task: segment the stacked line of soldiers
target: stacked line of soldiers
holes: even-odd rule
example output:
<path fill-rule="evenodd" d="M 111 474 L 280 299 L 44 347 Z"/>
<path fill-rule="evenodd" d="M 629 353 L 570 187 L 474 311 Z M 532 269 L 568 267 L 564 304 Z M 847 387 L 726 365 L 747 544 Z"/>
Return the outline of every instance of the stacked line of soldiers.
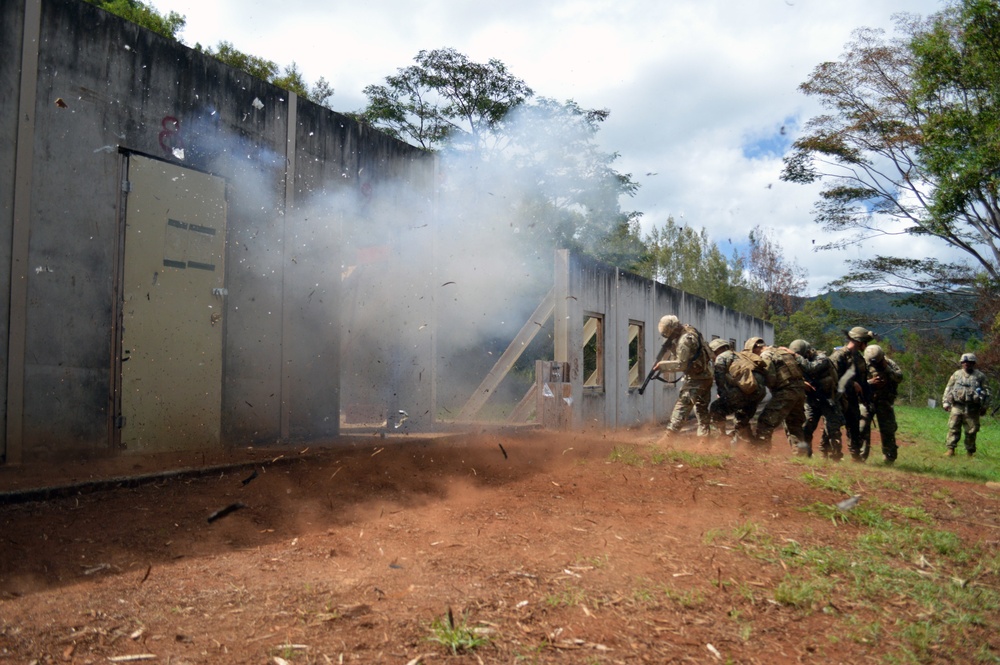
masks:
<path fill-rule="evenodd" d="M 796 339 L 787 348 L 767 346 L 763 338 L 750 337 L 741 352 L 733 349 L 727 340 L 716 339 L 707 345 L 698 329 L 681 323 L 675 315 L 664 315 L 658 326 L 665 341 L 662 354 L 671 357 L 657 362 L 653 368 L 662 372 L 682 372 L 684 381 L 667 429 L 678 433 L 692 411 L 696 412 L 698 436 L 708 436 L 712 431 L 770 449 L 773 431 L 782 425 L 793 451 L 796 455 L 813 456 L 812 438 L 822 420 L 820 450 L 822 456 L 838 462 L 843 456 L 842 430 L 846 430 L 848 449 L 854 462 L 865 462 L 869 457 L 873 425 L 880 429 L 884 463 L 892 465 L 899 455 L 896 439 L 897 424 L 893 407 L 904 373 L 879 345 L 871 344 L 876 334 L 860 326 L 844 331 L 846 343 L 828 356 L 813 348 L 806 340 Z M 942 406 L 950 413 L 946 454 L 953 457 L 964 429 L 966 454 L 974 456 L 980 416 L 990 400 L 985 375 L 975 368 L 976 356 L 968 352 L 961 357 L 961 369 L 952 374 L 942 398 Z M 752 421 L 768 390 L 772 396 L 757 417 L 755 432 Z M 729 416 L 736 421 L 732 432 L 725 431 Z M 717 390 L 717 399 L 710 401 L 713 381 Z"/>

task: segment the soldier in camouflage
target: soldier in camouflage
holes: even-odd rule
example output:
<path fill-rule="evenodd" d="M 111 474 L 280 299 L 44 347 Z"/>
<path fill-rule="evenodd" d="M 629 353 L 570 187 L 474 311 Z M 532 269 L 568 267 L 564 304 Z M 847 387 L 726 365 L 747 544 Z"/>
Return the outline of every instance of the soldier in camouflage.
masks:
<path fill-rule="evenodd" d="M 667 355 L 673 359 L 659 361 L 654 367 L 661 372 L 682 372 L 684 381 L 675 404 L 667 429 L 672 432 L 679 432 L 693 409 L 696 415 L 698 436 L 708 436 L 710 432 L 710 423 L 708 411 L 713 377 L 713 360 L 711 352 L 698 330 L 692 326 L 680 323 L 675 315 L 664 315 L 658 325 L 659 333 L 666 339 Z"/>
<path fill-rule="evenodd" d="M 747 395 L 735 385 L 729 371 L 731 364 L 738 357 L 727 340 L 715 339 L 708 345 L 715 355 L 714 368 L 714 377 L 718 397 L 709 406 L 710 419 L 718 432 L 726 434 L 726 422 L 729 415 L 735 416 L 734 436 L 746 440 L 752 439 L 751 421 L 756 412 L 757 406 L 765 394 L 763 378 L 759 381 L 759 390 L 754 395 Z"/>
<path fill-rule="evenodd" d="M 789 344 L 789 349 L 795 353 L 804 377 L 806 392 L 804 434 L 806 447 L 810 457 L 812 453 L 812 437 L 822 417 L 824 425 L 820 448 L 822 456 L 839 462 L 843 457 L 841 430 L 843 426 L 843 418 L 837 396 L 838 378 L 836 371 L 828 356 L 814 349 L 806 340 L 798 339 Z"/>
<path fill-rule="evenodd" d="M 903 373 L 898 364 L 886 356 L 881 346 L 872 344 L 867 346 L 863 354 L 867 367 L 867 382 L 871 390 L 871 399 L 869 405 L 861 404 L 861 433 L 863 442 L 862 457 L 867 460 L 870 450 L 872 420 L 876 420 L 881 436 L 884 460 L 887 465 L 892 465 L 897 457 L 897 446 L 895 434 L 898 429 L 893 406 L 897 396 L 899 383 L 903 380 Z"/>
<path fill-rule="evenodd" d="M 792 352 L 786 348 L 769 346 L 760 354 L 767 366 L 766 383 L 771 393 L 771 398 L 758 416 L 756 438 L 759 443 L 770 446 L 773 432 L 783 422 L 787 438 L 795 454 L 805 456 L 809 455 L 809 449 L 806 445 L 803 428 L 805 419 L 805 384 L 802 371 Z"/>
<path fill-rule="evenodd" d="M 943 393 L 942 402 L 943 408 L 950 413 L 946 443 L 948 456 L 954 456 L 956 448 L 962 436 L 963 426 L 965 431 L 965 446 L 968 457 L 976 453 L 976 440 L 980 425 L 980 416 L 986 409 L 989 399 L 989 392 L 985 375 L 976 368 L 976 356 L 971 353 L 965 353 L 960 358 L 961 369 L 955 371 L 950 378 Z"/>
<path fill-rule="evenodd" d="M 848 438 L 848 443 L 852 459 L 856 462 L 865 462 L 862 453 L 864 444 L 861 435 L 861 404 L 870 402 L 871 388 L 867 382 L 867 367 L 862 354 L 868 343 L 876 337 L 874 333 L 859 325 L 844 333 L 848 341 L 845 346 L 839 347 L 831 353 L 830 358 L 838 374 L 838 394 Z"/>

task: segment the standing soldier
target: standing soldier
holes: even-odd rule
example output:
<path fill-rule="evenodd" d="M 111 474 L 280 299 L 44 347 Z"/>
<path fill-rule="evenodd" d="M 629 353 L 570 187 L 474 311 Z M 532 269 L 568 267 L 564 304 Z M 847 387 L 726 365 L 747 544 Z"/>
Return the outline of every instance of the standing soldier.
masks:
<path fill-rule="evenodd" d="M 698 436 L 708 436 L 710 432 L 708 408 L 713 378 L 713 360 L 711 352 L 697 329 L 687 324 L 681 324 L 675 315 L 664 315 L 658 325 L 659 333 L 666 339 L 665 346 L 668 355 L 672 355 L 673 360 L 662 360 L 653 367 L 661 372 L 683 372 L 684 383 L 680 390 L 667 429 L 672 432 L 679 432 L 693 408 L 698 423 L 697 430 Z"/>
<path fill-rule="evenodd" d="M 871 444 L 871 429 L 873 417 L 876 421 L 881 434 L 883 452 L 885 464 L 892 465 L 897 457 L 897 446 L 895 434 L 897 430 L 897 425 L 893 405 L 897 396 L 898 386 L 903 379 L 903 371 L 892 359 L 887 357 L 880 346 L 872 344 L 867 346 L 863 354 L 867 367 L 867 382 L 871 390 L 871 404 L 861 406 L 861 431 L 863 443 L 862 457 L 867 460 Z"/>
<path fill-rule="evenodd" d="M 861 404 L 870 401 L 870 387 L 867 382 L 867 368 L 862 354 L 868 343 L 876 337 L 874 333 L 860 326 L 857 326 L 846 332 L 847 344 L 834 350 L 830 356 L 839 377 L 838 394 L 848 436 L 848 445 L 854 462 L 863 462 L 862 452 L 863 446 L 860 429 L 861 416 L 860 411 Z"/>
<path fill-rule="evenodd" d="M 822 417 L 824 425 L 820 448 L 822 456 L 839 462 L 843 455 L 841 429 L 843 425 L 843 418 L 837 393 L 838 377 L 834 365 L 826 355 L 816 350 L 805 340 L 796 339 L 789 345 L 789 349 L 795 353 L 802 369 L 806 385 L 805 421 L 803 429 L 806 446 L 810 457 L 812 453 L 812 437 Z"/>
<path fill-rule="evenodd" d="M 758 417 L 756 436 L 759 443 L 770 446 L 773 432 L 783 422 L 789 443 L 796 455 L 808 456 L 809 452 L 805 442 L 803 427 L 805 420 L 805 384 L 802 371 L 794 354 L 787 348 L 770 346 L 765 348 L 761 356 L 766 364 L 766 384 L 772 396 Z"/>
<path fill-rule="evenodd" d="M 965 431 L 965 446 L 968 457 L 976 453 L 976 439 L 980 426 L 980 415 L 987 407 L 990 395 L 984 374 L 976 368 L 976 356 L 972 353 L 965 353 L 960 358 L 961 369 L 957 370 L 951 375 L 942 397 L 943 408 L 950 413 L 946 443 L 947 447 L 946 456 L 954 456 L 957 445 L 961 437 L 963 426 Z"/>

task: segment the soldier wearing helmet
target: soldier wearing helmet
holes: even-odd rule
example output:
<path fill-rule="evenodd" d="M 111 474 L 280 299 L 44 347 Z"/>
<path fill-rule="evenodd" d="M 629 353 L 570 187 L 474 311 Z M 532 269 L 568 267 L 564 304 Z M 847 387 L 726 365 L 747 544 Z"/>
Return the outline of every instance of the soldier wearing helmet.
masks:
<path fill-rule="evenodd" d="M 709 405 L 709 414 L 711 422 L 719 433 L 729 434 L 726 430 L 728 417 L 732 415 L 735 419 L 735 425 L 732 436 L 749 441 L 753 437 L 751 421 L 756 412 L 759 403 L 766 393 L 763 374 L 752 373 L 757 386 L 753 392 L 743 392 L 732 372 L 733 364 L 742 357 L 753 363 L 755 359 L 762 364 L 758 356 L 753 354 L 752 350 L 735 351 L 727 341 L 714 339 L 710 346 L 715 353 L 714 376 L 717 393 L 717 398 Z"/>
<path fill-rule="evenodd" d="M 710 424 L 708 412 L 713 376 L 713 354 L 697 329 L 690 325 L 681 323 L 675 315 L 664 315 L 659 322 L 658 330 L 665 339 L 663 354 L 672 358 L 658 361 L 653 367 L 661 372 L 682 372 L 684 381 L 673 409 L 667 429 L 672 432 L 679 432 L 693 409 L 698 423 L 697 431 L 699 436 L 708 436 L 710 432 Z"/>
<path fill-rule="evenodd" d="M 805 456 L 809 454 L 809 450 L 805 443 L 804 429 L 805 415 L 805 383 L 803 373 L 794 353 L 785 347 L 767 346 L 760 355 L 766 366 L 765 382 L 772 396 L 758 416 L 755 436 L 758 442 L 770 448 L 773 431 L 783 424 L 786 437 L 795 454 Z"/>
<path fill-rule="evenodd" d="M 863 451 L 863 442 L 860 429 L 861 419 L 860 408 L 862 403 L 870 402 L 870 387 L 867 382 L 867 369 L 863 355 L 866 345 L 875 338 L 875 334 L 861 326 L 857 326 L 844 333 L 848 343 L 834 350 L 830 357 L 839 377 L 838 394 L 848 436 L 848 443 L 852 459 L 856 462 L 864 462 Z"/>
<path fill-rule="evenodd" d="M 886 356 L 881 346 L 869 344 L 863 354 L 866 364 L 867 383 L 870 388 L 871 397 L 869 404 L 861 404 L 861 419 L 860 428 L 863 441 L 862 455 L 866 460 L 870 451 L 871 431 L 873 419 L 877 424 L 881 437 L 884 460 L 887 465 L 893 464 L 897 457 L 897 447 L 895 434 L 897 430 L 897 425 L 893 406 L 898 392 L 898 385 L 903 379 L 903 373 L 898 364 Z"/>
<path fill-rule="evenodd" d="M 820 449 L 823 457 L 839 461 L 843 457 L 841 429 L 844 423 L 839 400 L 837 396 L 838 376 L 834 365 L 826 355 L 816 350 L 806 340 L 796 339 L 789 345 L 789 349 L 795 353 L 806 382 L 805 422 L 803 428 L 803 433 L 807 455 L 812 456 L 812 439 L 822 417 L 824 426 Z"/>
<path fill-rule="evenodd" d="M 963 427 L 965 432 L 965 446 L 968 457 L 976 453 L 976 440 L 980 425 L 980 417 L 988 405 L 990 396 L 985 375 L 976 368 L 976 356 L 972 353 L 964 353 L 960 360 L 961 369 L 957 370 L 951 375 L 942 397 L 942 405 L 945 410 L 950 412 L 946 442 L 948 456 L 954 456 L 958 444 L 962 437 Z"/>

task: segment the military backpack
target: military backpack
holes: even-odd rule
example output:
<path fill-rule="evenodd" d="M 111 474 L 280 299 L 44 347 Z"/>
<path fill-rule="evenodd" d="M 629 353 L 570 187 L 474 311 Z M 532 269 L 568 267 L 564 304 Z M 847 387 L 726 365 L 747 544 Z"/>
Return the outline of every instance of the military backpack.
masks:
<path fill-rule="evenodd" d="M 729 374 L 733 384 L 737 386 L 744 395 L 752 395 L 758 391 L 758 381 L 754 374 L 756 372 L 762 375 L 766 372 L 766 364 L 760 356 L 747 350 L 735 352 L 736 357 L 729 366 Z"/>

